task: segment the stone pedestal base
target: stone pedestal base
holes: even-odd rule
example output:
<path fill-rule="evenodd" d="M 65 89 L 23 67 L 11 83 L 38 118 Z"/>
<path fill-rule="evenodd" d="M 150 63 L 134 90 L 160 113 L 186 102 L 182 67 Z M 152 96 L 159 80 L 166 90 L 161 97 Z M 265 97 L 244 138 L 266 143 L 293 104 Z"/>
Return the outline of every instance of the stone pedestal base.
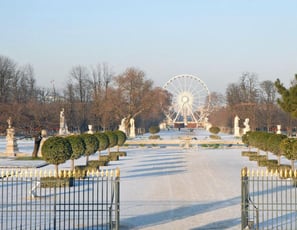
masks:
<path fill-rule="evenodd" d="M 8 128 L 7 131 L 6 142 L 7 140 L 6 147 L 6 152 L 5 152 L 7 156 L 16 156 L 16 153 L 19 152 L 18 145 L 17 147 L 17 142 L 14 136 L 14 129 L 12 128 Z"/>
<path fill-rule="evenodd" d="M 234 130 L 234 136 L 236 137 L 240 137 L 240 131 L 239 127 L 235 127 Z"/>

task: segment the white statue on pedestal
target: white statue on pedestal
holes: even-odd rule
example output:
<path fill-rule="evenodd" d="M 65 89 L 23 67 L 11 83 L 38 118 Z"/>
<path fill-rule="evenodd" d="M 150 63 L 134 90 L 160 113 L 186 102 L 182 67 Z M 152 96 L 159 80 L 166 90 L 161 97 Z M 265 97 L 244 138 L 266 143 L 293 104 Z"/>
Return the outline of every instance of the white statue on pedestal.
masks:
<path fill-rule="evenodd" d="M 16 139 L 14 136 L 15 132 L 14 128 L 12 126 L 12 120 L 10 116 L 7 121 L 8 125 L 6 139 L 6 155 L 9 156 L 16 156 L 16 153 L 19 152 Z"/>
<path fill-rule="evenodd" d="M 239 122 L 240 118 L 236 115 L 234 119 L 234 136 L 236 137 L 240 137 L 240 133 Z"/>
<path fill-rule="evenodd" d="M 207 116 L 204 120 L 204 125 L 206 130 L 209 131 L 209 130 L 212 126 L 213 125 L 209 122 Z"/>
<path fill-rule="evenodd" d="M 136 136 L 135 133 L 135 123 L 134 118 L 131 118 L 130 121 L 130 130 L 129 137 L 134 138 Z"/>
<path fill-rule="evenodd" d="M 92 129 L 92 125 L 88 125 L 88 129 L 87 133 L 89 134 L 93 134 L 94 133 Z"/>
<path fill-rule="evenodd" d="M 281 134 L 281 125 L 277 125 L 277 129 L 276 134 Z"/>
<path fill-rule="evenodd" d="M 126 118 L 124 118 L 121 120 L 121 124 L 119 126 L 119 130 L 125 133 L 127 133 L 126 130 L 125 124 Z"/>
<path fill-rule="evenodd" d="M 60 124 L 59 135 L 65 135 L 69 134 L 68 128 L 66 123 L 65 118 L 64 108 L 62 108 L 62 110 L 60 112 Z"/>
<path fill-rule="evenodd" d="M 250 132 L 249 119 L 250 118 L 246 118 L 244 123 L 245 127 L 243 130 L 243 134 L 246 134 L 249 130 Z"/>

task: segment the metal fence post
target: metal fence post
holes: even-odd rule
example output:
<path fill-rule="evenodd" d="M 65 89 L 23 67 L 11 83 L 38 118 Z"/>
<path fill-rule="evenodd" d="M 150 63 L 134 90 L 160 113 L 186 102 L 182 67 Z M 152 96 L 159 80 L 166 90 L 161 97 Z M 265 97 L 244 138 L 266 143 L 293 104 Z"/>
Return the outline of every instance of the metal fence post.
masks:
<path fill-rule="evenodd" d="M 115 221 L 116 221 L 115 225 L 115 229 L 118 230 L 120 225 L 120 172 L 119 168 L 116 169 L 115 184 Z"/>
<path fill-rule="evenodd" d="M 249 199 L 249 191 L 248 180 L 247 169 L 246 167 L 242 169 L 241 174 L 241 221 L 242 229 L 245 229 L 248 225 L 248 217 Z"/>

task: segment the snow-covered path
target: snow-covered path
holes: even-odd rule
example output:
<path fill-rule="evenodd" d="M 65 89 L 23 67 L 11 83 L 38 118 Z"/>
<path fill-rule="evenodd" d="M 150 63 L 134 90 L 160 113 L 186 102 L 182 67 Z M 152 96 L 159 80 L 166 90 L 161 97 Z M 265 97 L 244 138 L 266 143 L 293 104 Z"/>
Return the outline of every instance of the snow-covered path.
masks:
<path fill-rule="evenodd" d="M 111 163 L 111 166 L 120 167 L 121 171 L 121 229 L 232 229 L 240 229 L 240 171 L 242 167 L 247 166 L 254 167 L 254 163 L 250 162 L 241 156 L 241 149 L 201 149 L 197 150 L 167 149 L 156 149 L 138 148 L 136 149 L 127 150 L 128 154 L 127 158 L 121 158 L 120 161 Z"/>
<path fill-rule="evenodd" d="M 120 221 L 121 229 L 145 229 L 164 230 L 168 229 L 172 230 L 225 229 L 232 229 L 237 230 L 241 228 L 241 222 L 240 204 L 241 200 L 240 173 L 242 168 L 246 166 L 250 168 L 257 167 L 254 162 L 249 161 L 247 157 L 242 157 L 240 148 L 235 149 L 229 148 L 212 149 L 194 148 L 190 149 L 174 148 L 133 148 L 122 148 L 122 151 L 127 151 L 127 157 L 121 157 L 119 161 L 112 161 L 106 168 L 114 168 L 119 167 L 121 171 L 120 198 Z M 25 144 L 20 144 L 22 150 L 31 154 L 33 146 L 31 141 L 29 148 L 26 141 Z M 83 157 L 75 161 L 75 165 L 85 164 L 85 158 Z M 1 161 L 3 165 L 10 165 L 12 160 L 3 158 Z M 66 168 L 70 168 L 70 163 L 69 161 L 59 166 L 60 169 Z M 90 160 L 99 158 L 97 154 L 90 156 Z M 53 169 L 54 165 L 46 165 L 44 169 Z M 0 148 L 5 149 L 5 145 L 0 144 Z"/>

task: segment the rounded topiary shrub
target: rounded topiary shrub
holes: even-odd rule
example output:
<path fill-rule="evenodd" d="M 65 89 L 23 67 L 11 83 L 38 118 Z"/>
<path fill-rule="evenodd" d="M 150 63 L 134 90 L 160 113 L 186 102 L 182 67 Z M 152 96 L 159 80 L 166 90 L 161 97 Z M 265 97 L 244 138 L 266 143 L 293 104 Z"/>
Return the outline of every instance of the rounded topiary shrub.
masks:
<path fill-rule="evenodd" d="M 119 146 L 123 146 L 127 138 L 126 134 L 122 131 L 121 130 L 117 130 L 114 132 L 117 136 L 118 140 L 117 145 Z"/>
<path fill-rule="evenodd" d="M 124 132 L 120 130 L 117 130 L 114 132 L 117 136 L 117 150 L 119 153 L 119 146 L 123 146 L 126 141 L 127 137 L 125 133 Z"/>
<path fill-rule="evenodd" d="M 71 157 L 72 153 L 72 149 L 71 145 L 68 140 L 62 137 L 49 137 L 44 143 L 42 147 L 42 156 L 45 161 L 51 164 L 55 165 L 56 176 L 58 177 L 58 165 L 66 162 Z"/>
<path fill-rule="evenodd" d="M 79 158 L 85 154 L 86 146 L 84 141 L 80 135 L 73 135 L 71 136 L 67 136 L 66 138 L 69 142 L 72 148 L 72 153 L 70 157 L 71 163 L 71 170 L 74 170 L 74 160 Z"/>
<path fill-rule="evenodd" d="M 152 126 L 149 128 L 149 132 L 154 135 L 155 134 L 160 132 L 160 130 L 159 126 Z"/>
<path fill-rule="evenodd" d="M 209 128 L 209 132 L 210 132 L 216 135 L 217 134 L 220 132 L 220 128 L 218 127 L 213 126 Z"/>
<path fill-rule="evenodd" d="M 209 136 L 211 137 L 209 138 L 214 139 L 221 139 L 221 137 L 217 135 L 220 131 L 220 128 L 219 127 L 215 127 L 213 126 L 209 128 L 209 132 L 213 134 Z"/>
<path fill-rule="evenodd" d="M 110 154 L 110 148 L 111 148 L 117 145 L 118 139 L 117 135 L 112 131 L 106 131 L 104 132 L 107 136 L 109 141 L 108 151 Z"/>
<path fill-rule="evenodd" d="M 83 140 L 85 144 L 86 148 L 84 155 L 86 156 L 86 165 L 88 164 L 89 156 L 93 154 L 98 150 L 99 144 L 98 140 L 95 135 L 91 134 L 90 134 L 84 133 L 86 134 L 82 134 L 81 137 Z"/>
<path fill-rule="evenodd" d="M 98 140 L 99 144 L 99 146 L 98 151 L 102 151 L 108 148 L 109 144 L 109 140 L 107 135 L 105 133 L 97 132 L 94 134 Z"/>

